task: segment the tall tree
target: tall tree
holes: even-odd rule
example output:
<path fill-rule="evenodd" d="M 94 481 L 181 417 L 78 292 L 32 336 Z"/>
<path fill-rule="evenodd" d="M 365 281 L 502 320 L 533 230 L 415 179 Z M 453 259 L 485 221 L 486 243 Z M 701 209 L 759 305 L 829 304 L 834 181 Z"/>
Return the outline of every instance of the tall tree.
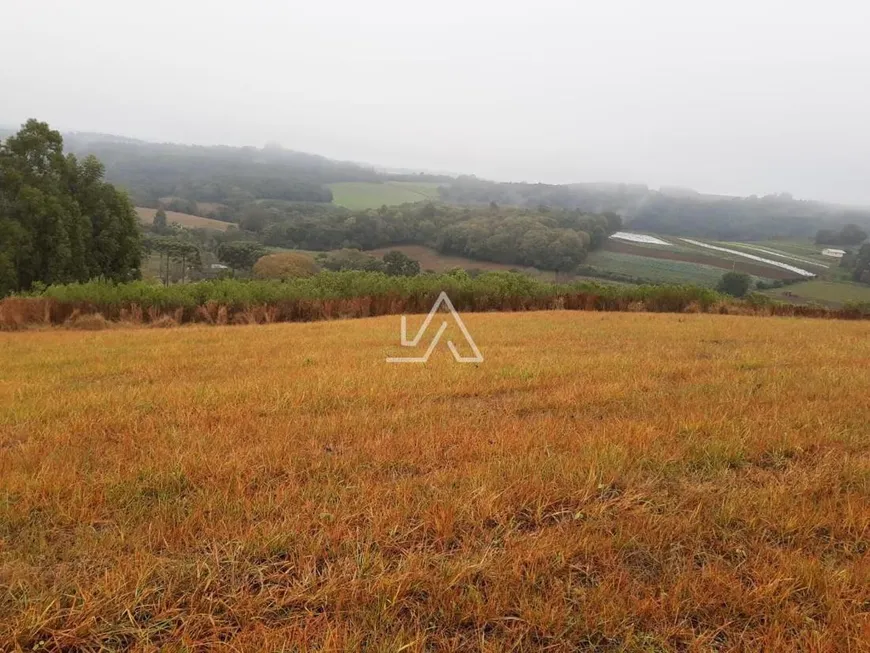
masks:
<path fill-rule="evenodd" d="M 420 265 L 418 261 L 412 259 L 402 252 L 398 250 L 393 250 L 386 253 L 383 257 L 383 261 L 386 274 L 390 276 L 415 276 L 420 273 Z"/>
<path fill-rule="evenodd" d="M 721 278 L 717 286 L 717 291 L 736 297 L 742 297 L 746 295 L 751 285 L 751 278 L 748 274 L 732 271 L 724 274 Z"/>
<path fill-rule="evenodd" d="M 153 222 L 154 231 L 158 233 L 162 233 L 167 230 L 168 225 L 166 211 L 161 207 L 157 209 Z"/>
<path fill-rule="evenodd" d="M 859 282 L 870 283 L 870 244 L 865 244 L 860 249 L 856 258 L 853 274 L 854 280 Z"/>
<path fill-rule="evenodd" d="M 85 281 L 96 276 L 121 281 L 138 277 L 141 255 L 139 229 L 134 210 L 126 195 L 103 181 L 104 169 L 96 158 L 89 156 L 80 162 L 72 155 L 64 156 L 62 137 L 45 123 L 30 119 L 20 131 L 0 145 L 0 295 L 17 290 L 28 290 L 37 282 L 45 284 Z"/>
<path fill-rule="evenodd" d="M 222 243 L 218 248 L 217 253 L 219 260 L 229 266 L 235 271 L 240 270 L 250 270 L 259 259 L 269 253 L 262 245 L 256 242 L 246 241 L 237 241 L 235 242 Z"/>

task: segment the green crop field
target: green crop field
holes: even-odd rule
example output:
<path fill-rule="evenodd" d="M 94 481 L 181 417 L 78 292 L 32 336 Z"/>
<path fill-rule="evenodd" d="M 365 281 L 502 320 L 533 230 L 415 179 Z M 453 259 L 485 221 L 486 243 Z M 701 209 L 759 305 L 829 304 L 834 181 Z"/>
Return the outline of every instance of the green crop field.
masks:
<path fill-rule="evenodd" d="M 599 269 L 626 275 L 643 278 L 656 283 L 688 283 L 710 287 L 715 286 L 725 272 L 722 268 L 682 261 L 662 259 L 602 250 L 591 252 L 584 263 Z"/>
<path fill-rule="evenodd" d="M 817 280 L 813 280 L 765 292 L 768 296 L 791 301 L 809 301 L 840 305 L 849 302 L 870 302 L 870 286 L 847 282 L 837 282 Z"/>
<path fill-rule="evenodd" d="M 353 210 L 376 208 L 385 205 L 395 205 L 416 202 L 438 198 L 438 188 L 439 184 L 423 182 L 390 182 L 380 183 L 358 182 L 341 182 L 328 185 L 333 193 L 333 203 Z"/>

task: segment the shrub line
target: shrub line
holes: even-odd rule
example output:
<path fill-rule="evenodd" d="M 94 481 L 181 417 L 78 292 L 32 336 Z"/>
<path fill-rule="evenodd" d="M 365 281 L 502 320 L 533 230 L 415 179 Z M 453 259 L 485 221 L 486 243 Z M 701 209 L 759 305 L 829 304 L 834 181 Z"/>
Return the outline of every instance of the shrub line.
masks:
<path fill-rule="evenodd" d="M 34 326 L 65 325 L 80 328 L 99 328 L 98 315 L 106 324 L 125 323 L 169 326 L 188 323 L 221 324 L 243 324 L 312 321 L 428 312 L 440 292 L 446 291 L 459 312 L 508 312 L 546 310 L 631 311 L 813 317 L 832 319 L 865 319 L 870 317 L 870 305 L 849 305 L 840 309 L 779 303 L 757 294 L 741 301 L 697 286 L 607 286 L 588 282 L 568 284 L 547 283 L 517 273 L 491 272 L 472 278 L 464 273 L 394 277 L 368 271 L 323 272 L 308 278 L 283 281 L 248 281 L 229 279 L 165 286 L 139 282 L 116 284 L 102 281 L 49 287 L 36 294 L 13 296 L 0 300 L 0 329 L 12 330 Z"/>

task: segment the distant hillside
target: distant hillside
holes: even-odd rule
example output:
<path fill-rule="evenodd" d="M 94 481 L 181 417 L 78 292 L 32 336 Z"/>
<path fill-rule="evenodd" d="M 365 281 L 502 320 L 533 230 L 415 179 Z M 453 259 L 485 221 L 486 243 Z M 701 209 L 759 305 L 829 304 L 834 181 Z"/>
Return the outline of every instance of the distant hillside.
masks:
<path fill-rule="evenodd" d="M 819 202 L 796 200 L 786 194 L 744 198 L 694 193 L 686 189 L 655 191 L 641 185 L 619 184 L 581 184 L 559 185 L 520 183 L 500 183 L 464 176 L 441 189 L 442 200 L 455 203 L 485 204 L 492 202 L 502 205 L 572 209 L 595 213 L 612 212 L 619 214 L 632 229 L 671 235 L 691 236 L 724 240 L 760 240 L 774 238 L 811 238 L 820 228 L 841 226 L 851 223 L 870 227 L 870 210 L 837 206 Z"/>
<path fill-rule="evenodd" d="M 261 147 L 197 146 L 149 142 L 105 134 L 75 132 L 64 134 L 66 149 L 79 155 L 94 154 L 105 164 L 107 180 L 127 189 L 136 205 L 153 208 L 165 203 L 162 198 L 176 199 L 168 209 L 217 217 L 225 221 L 241 223 L 253 206 L 266 200 L 311 206 L 332 204 L 353 209 L 377 208 L 410 202 L 433 201 L 459 205 L 490 205 L 537 209 L 565 209 L 597 214 L 616 213 L 633 229 L 661 234 L 733 241 L 753 241 L 773 239 L 806 240 L 822 229 L 839 229 L 850 222 L 870 230 L 870 210 L 795 199 L 786 194 L 744 198 L 704 194 L 682 187 L 664 187 L 656 191 L 642 184 L 604 183 L 547 184 L 535 183 L 501 183 L 470 176 L 453 177 L 399 170 L 387 173 L 371 167 L 273 146 Z M 14 132 L 10 128 L 0 130 L 0 138 Z"/>
<path fill-rule="evenodd" d="M 68 150 L 80 155 L 93 154 L 104 163 L 108 180 L 126 188 L 138 204 L 155 206 L 158 198 L 170 196 L 201 202 L 236 205 L 262 198 L 310 202 L 332 202 L 332 194 L 326 184 L 343 181 L 376 181 L 380 178 L 374 171 L 354 164 L 335 161 L 320 156 L 274 147 L 257 148 L 251 147 L 201 146 L 150 143 L 98 134 L 73 133 L 64 135 Z"/>

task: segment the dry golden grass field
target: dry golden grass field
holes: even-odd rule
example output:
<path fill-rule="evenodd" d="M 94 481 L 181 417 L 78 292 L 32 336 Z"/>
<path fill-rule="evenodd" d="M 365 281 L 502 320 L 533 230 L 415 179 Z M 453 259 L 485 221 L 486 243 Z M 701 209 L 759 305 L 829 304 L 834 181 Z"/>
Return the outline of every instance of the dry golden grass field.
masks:
<path fill-rule="evenodd" d="M 384 357 L 397 354 L 399 317 L 300 324 L 0 333 L 0 650 L 154 650 L 593 651 L 746 650 L 860 651 L 870 647 L 870 323 L 786 318 L 560 311 L 516 314 L 470 314 L 465 321 L 486 358 L 481 365 L 456 364 L 444 347 L 425 365 L 386 365 Z"/>

